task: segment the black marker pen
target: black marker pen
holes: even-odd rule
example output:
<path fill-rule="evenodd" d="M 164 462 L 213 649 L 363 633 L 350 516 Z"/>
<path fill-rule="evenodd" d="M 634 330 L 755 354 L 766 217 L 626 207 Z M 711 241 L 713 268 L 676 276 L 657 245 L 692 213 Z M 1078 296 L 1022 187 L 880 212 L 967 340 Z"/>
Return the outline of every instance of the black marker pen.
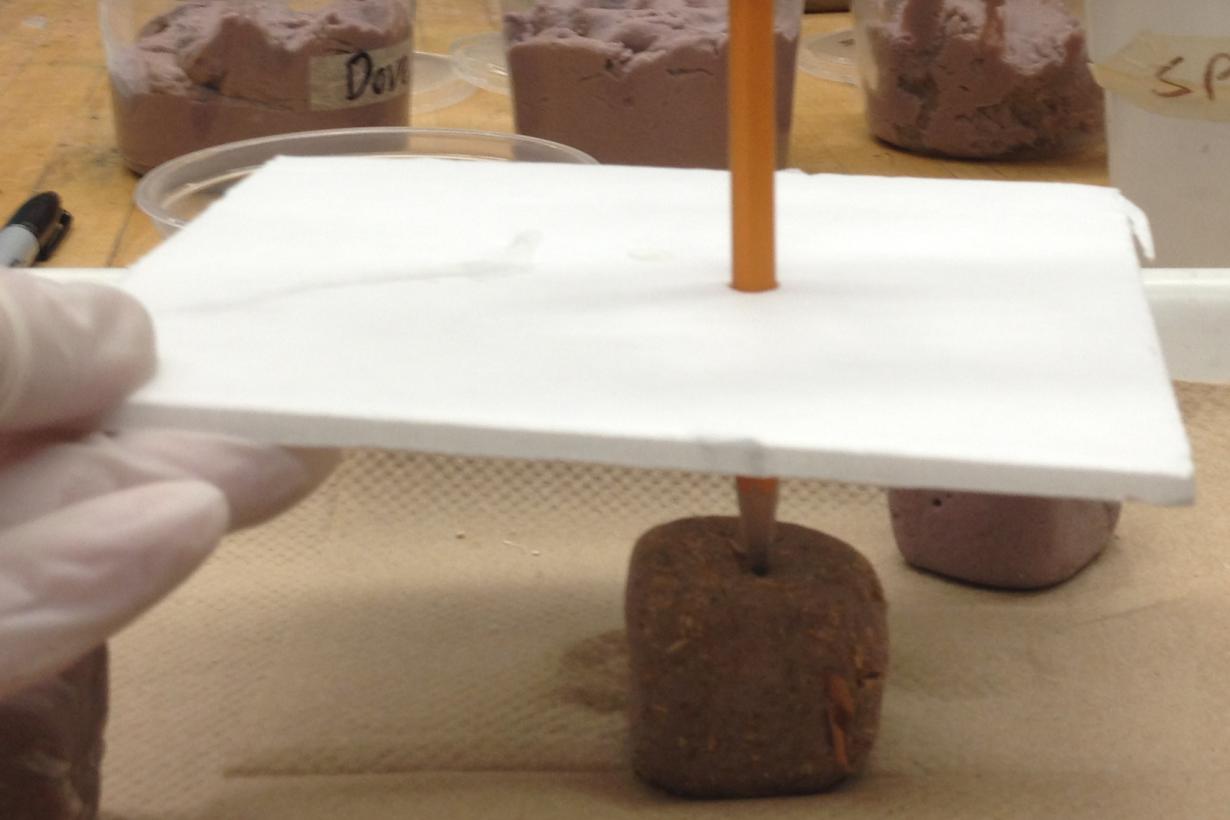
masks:
<path fill-rule="evenodd" d="M 52 254 L 71 224 L 72 216 L 62 209 L 59 196 L 52 192 L 44 192 L 33 197 L 20 207 L 0 232 L 0 267 L 27 267 L 38 261 L 45 261 Z"/>

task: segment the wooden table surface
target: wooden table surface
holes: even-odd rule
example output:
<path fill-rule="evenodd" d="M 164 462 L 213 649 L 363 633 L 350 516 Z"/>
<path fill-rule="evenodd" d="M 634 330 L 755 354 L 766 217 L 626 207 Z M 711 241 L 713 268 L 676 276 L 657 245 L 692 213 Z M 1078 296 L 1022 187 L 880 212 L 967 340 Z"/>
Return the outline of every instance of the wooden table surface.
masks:
<path fill-rule="evenodd" d="M 115 145 L 108 83 L 95 3 L 84 0 L 0 0 L 0 171 L 0 211 L 11 212 L 32 192 L 56 189 L 76 218 L 74 229 L 59 250 L 52 264 L 64 267 L 125 266 L 160 241 L 151 223 L 132 203 L 136 177 L 124 168 Z M 974 178 L 1072 181 L 1105 184 L 1105 155 L 1101 150 L 1060 160 L 1013 163 L 962 162 L 919 157 L 893 150 L 871 139 L 863 123 L 861 96 L 855 88 L 799 73 L 790 163 L 810 172 Z M 417 49 L 445 54 L 455 38 L 493 29 L 485 0 L 418 0 Z M 480 90 L 458 105 L 415 118 L 415 125 L 512 131 L 512 118 L 508 97 Z M 804 24 L 805 35 L 838 30 L 849 25 L 848 14 L 812 14 Z"/>

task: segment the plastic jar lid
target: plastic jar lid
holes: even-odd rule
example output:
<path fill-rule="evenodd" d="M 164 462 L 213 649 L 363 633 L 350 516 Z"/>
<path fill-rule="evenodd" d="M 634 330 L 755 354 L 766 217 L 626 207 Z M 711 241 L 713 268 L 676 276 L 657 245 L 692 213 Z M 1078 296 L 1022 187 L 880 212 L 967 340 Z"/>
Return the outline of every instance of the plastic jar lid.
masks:
<path fill-rule="evenodd" d="M 162 235 L 169 236 L 192 220 L 233 186 L 272 158 L 281 155 L 304 156 L 362 156 L 435 158 L 596 164 L 596 160 L 581 151 L 554 142 L 512 134 L 462 130 L 403 128 L 391 127 L 300 132 L 235 142 L 187 154 L 162 164 L 143 177 L 135 191 L 136 205 L 149 215 Z"/>

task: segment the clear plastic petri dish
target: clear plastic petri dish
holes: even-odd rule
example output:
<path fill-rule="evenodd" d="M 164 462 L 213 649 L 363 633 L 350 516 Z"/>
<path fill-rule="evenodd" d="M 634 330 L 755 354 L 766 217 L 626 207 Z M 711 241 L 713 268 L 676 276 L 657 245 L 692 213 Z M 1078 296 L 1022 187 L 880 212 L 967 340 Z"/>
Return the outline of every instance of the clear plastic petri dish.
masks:
<path fill-rule="evenodd" d="M 276 156 L 362 156 L 596 164 L 596 160 L 577 149 L 545 140 L 504 133 L 460 130 L 392 127 L 303 132 L 241 141 L 194 152 L 166 162 L 144 176 L 135 190 L 136 205 L 150 217 L 163 237 L 175 233 L 257 168 Z"/>
<path fill-rule="evenodd" d="M 411 96 L 411 109 L 413 115 L 425 114 L 443 109 L 464 101 L 475 92 L 475 87 L 458 72 L 449 56 L 425 52 L 416 52 L 414 56 L 413 81 Z"/>
<path fill-rule="evenodd" d="M 504 45 L 502 36 L 496 31 L 461 37 L 450 45 L 450 55 L 454 68 L 458 75 L 474 86 L 495 93 L 509 95 L 509 77 Z"/>
<path fill-rule="evenodd" d="M 856 62 L 856 49 L 854 30 L 846 29 L 840 31 L 806 37 L 800 44 L 799 55 L 799 67 L 804 73 L 823 79 L 858 86 L 858 70 Z"/>

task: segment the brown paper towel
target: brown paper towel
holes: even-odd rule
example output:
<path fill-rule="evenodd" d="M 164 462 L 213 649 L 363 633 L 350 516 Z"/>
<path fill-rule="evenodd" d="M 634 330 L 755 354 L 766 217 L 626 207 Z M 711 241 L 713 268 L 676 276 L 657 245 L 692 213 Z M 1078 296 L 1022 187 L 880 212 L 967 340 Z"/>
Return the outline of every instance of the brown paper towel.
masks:
<path fill-rule="evenodd" d="M 730 481 L 719 477 L 560 464 L 466 460 L 364 451 L 351 453 L 334 479 L 311 501 L 276 523 L 232 539 L 196 578 L 114 643 L 114 706 L 104 803 L 111 818 L 207 818 L 598 817 L 812 817 L 824 811 L 847 817 L 1220 817 L 1230 802 L 1230 481 L 1230 387 L 1181 385 L 1180 396 L 1197 460 L 1200 503 L 1185 510 L 1128 505 L 1115 543 L 1097 563 L 1064 587 L 1038 594 L 1008 594 L 967 588 L 909 570 L 895 552 L 882 494 L 872 489 L 793 481 L 784 486 L 782 519 L 821 528 L 860 547 L 876 565 L 889 595 L 893 649 L 881 738 L 868 776 L 833 794 L 804 799 L 716 804 L 680 802 L 638 785 L 623 769 L 619 637 L 624 571 L 632 541 L 648 526 L 677 516 L 734 511 Z"/>

